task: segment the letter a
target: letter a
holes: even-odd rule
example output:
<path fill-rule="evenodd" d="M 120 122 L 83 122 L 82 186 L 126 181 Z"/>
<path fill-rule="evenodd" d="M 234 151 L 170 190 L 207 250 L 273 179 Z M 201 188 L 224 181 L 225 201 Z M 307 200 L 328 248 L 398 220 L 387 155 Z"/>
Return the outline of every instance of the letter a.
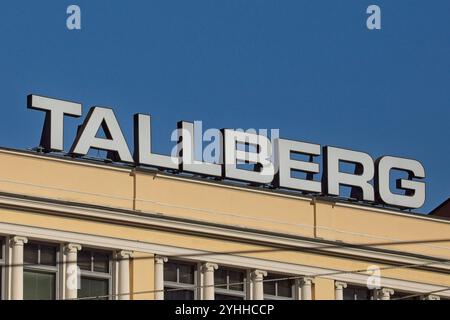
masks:
<path fill-rule="evenodd" d="M 381 10 L 379 6 L 375 5 L 370 5 L 367 9 L 366 14 L 371 14 L 367 19 L 366 25 L 369 30 L 373 30 L 375 29 L 380 30 L 381 28 Z"/>
<path fill-rule="evenodd" d="M 67 9 L 66 13 L 71 15 L 67 18 L 66 23 L 66 25 L 69 30 L 75 30 L 73 29 L 80 30 L 81 28 L 81 10 L 79 6 L 75 5 L 70 5 Z"/>

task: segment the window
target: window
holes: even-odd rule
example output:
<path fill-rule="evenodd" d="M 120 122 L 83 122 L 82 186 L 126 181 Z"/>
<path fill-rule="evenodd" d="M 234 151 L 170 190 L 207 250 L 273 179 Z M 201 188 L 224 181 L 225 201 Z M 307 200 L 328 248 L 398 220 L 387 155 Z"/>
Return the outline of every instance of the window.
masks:
<path fill-rule="evenodd" d="M 35 242 L 31 242 L 24 245 L 24 260 L 23 283 L 23 296 L 25 300 L 52 300 L 57 298 L 57 294 L 56 290 L 57 286 L 57 275 L 58 271 L 57 264 L 57 246 L 52 244 L 44 244 Z"/>
<path fill-rule="evenodd" d="M 245 275 L 245 271 L 229 268 L 223 267 L 219 267 L 219 269 L 214 272 L 215 286 L 216 284 L 215 293 L 215 300 L 245 300 L 245 284 L 246 280 Z"/>
<path fill-rule="evenodd" d="M 344 288 L 343 295 L 343 299 L 346 300 L 373 300 L 373 291 L 368 289 L 367 287 L 352 285 L 348 285 L 347 288 Z"/>
<path fill-rule="evenodd" d="M 77 260 L 78 267 L 80 268 L 81 274 L 80 288 L 78 290 L 78 298 L 88 298 L 105 300 L 109 299 L 111 292 L 111 282 L 112 278 L 111 273 L 111 253 L 109 252 L 89 249 L 83 249 L 78 253 Z"/>
<path fill-rule="evenodd" d="M 4 286 L 5 280 L 4 278 L 5 274 L 4 270 L 5 258 L 5 240 L 2 238 L 0 238 L 0 300 L 4 300 L 5 299 L 4 294 Z"/>
<path fill-rule="evenodd" d="M 195 287 L 197 282 L 197 265 L 190 263 L 173 261 L 169 261 L 164 264 L 164 296 L 165 300 L 194 300 L 196 295 L 196 291 Z"/>
<path fill-rule="evenodd" d="M 294 295 L 295 280 L 291 279 L 285 279 L 290 277 L 289 276 L 283 275 L 272 274 L 268 274 L 264 281 L 264 300 L 287 299 L 293 299 Z M 276 279 L 284 279 L 282 280 L 274 280 Z"/>

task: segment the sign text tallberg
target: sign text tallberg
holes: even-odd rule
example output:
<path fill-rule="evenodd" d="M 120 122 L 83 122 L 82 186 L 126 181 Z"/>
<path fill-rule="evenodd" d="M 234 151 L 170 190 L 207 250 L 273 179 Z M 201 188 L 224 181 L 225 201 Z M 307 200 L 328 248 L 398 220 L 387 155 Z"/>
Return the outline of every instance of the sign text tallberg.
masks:
<path fill-rule="evenodd" d="M 390 156 L 383 156 L 374 161 L 367 153 L 328 146 L 321 147 L 317 144 L 279 138 L 270 141 L 267 136 L 223 128 L 219 163 L 208 163 L 194 159 L 195 142 L 193 123 L 182 121 L 178 123 L 179 149 L 177 156 L 152 153 L 151 142 L 151 115 L 134 114 L 134 155 L 132 155 L 112 109 L 103 107 L 91 107 L 84 122 L 79 128 L 76 138 L 71 147 L 70 154 L 77 156 L 86 156 L 90 149 L 106 150 L 110 159 L 114 161 L 130 163 L 140 166 L 148 166 L 164 169 L 171 169 L 203 175 L 233 179 L 258 184 L 269 184 L 275 187 L 302 191 L 307 193 L 340 196 L 340 186 L 351 187 L 351 197 L 361 200 L 405 208 L 419 208 L 425 203 L 425 182 L 421 181 L 425 176 L 425 170 L 421 163 L 415 160 Z M 36 95 L 28 95 L 28 107 L 47 112 L 41 138 L 41 146 L 45 152 L 63 151 L 64 116 L 77 117 L 82 116 L 82 104 Z M 396 180 L 397 192 L 390 191 L 391 170 L 407 172 L 408 178 Z M 323 171 L 321 181 L 315 181 L 314 176 L 320 173 L 320 165 L 314 161 L 314 157 L 323 156 Z M 355 165 L 354 173 L 342 172 L 339 167 L 343 162 Z M 307 155 L 309 160 L 293 159 L 292 154 Z M 253 171 L 246 169 L 239 165 L 243 162 L 254 165 Z M 254 146 L 255 151 L 239 149 L 238 145 Z M 96 137 L 100 127 L 104 131 L 106 138 Z M 302 172 L 305 178 L 294 177 L 293 172 Z"/>

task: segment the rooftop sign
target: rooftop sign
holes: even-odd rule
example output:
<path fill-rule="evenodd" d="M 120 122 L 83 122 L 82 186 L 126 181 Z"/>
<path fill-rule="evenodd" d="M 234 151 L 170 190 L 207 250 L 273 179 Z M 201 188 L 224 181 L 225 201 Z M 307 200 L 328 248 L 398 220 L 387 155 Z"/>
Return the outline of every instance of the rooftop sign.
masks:
<path fill-rule="evenodd" d="M 279 138 L 270 140 L 267 136 L 255 133 L 228 129 L 222 129 L 219 141 L 218 160 L 214 163 L 195 159 L 195 152 L 199 147 L 194 138 L 194 123 L 182 121 L 178 123 L 176 152 L 170 156 L 153 153 L 151 146 L 151 115 L 134 114 L 134 155 L 130 151 L 112 108 L 92 107 L 78 131 L 69 153 L 75 156 L 85 156 L 92 149 L 107 151 L 107 157 L 114 161 L 134 164 L 138 166 L 148 166 L 164 169 L 171 169 L 203 175 L 238 180 L 254 184 L 271 185 L 275 187 L 296 190 L 313 194 L 322 194 L 332 196 L 340 196 L 340 186 L 351 187 L 351 197 L 359 200 L 405 208 L 420 208 L 425 202 L 425 183 L 421 180 L 425 178 L 425 170 L 421 163 L 415 160 L 389 156 L 382 156 L 374 161 L 370 155 L 363 152 L 328 146 L 321 147 L 317 144 Z M 41 138 L 41 147 L 47 152 L 63 152 L 64 116 L 80 117 L 82 113 L 82 104 L 35 95 L 28 95 L 28 108 L 44 111 L 46 115 Z M 407 172 L 407 179 L 396 179 L 396 192 L 390 190 L 391 170 Z M 323 157 L 323 169 L 321 182 L 314 178 L 320 173 L 320 165 L 314 161 L 319 155 Z M 352 173 L 340 171 L 341 163 L 353 164 L 355 169 Z M 97 133 L 101 128 L 106 137 L 98 137 Z M 253 165 L 251 171 L 241 164 Z M 306 159 L 299 159 L 296 155 L 306 156 Z"/>

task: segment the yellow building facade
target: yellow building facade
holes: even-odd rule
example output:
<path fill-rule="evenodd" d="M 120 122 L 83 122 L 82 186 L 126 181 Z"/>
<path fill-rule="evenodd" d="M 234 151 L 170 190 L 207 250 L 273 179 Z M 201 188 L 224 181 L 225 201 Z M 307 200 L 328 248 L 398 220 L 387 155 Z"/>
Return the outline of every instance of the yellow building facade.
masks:
<path fill-rule="evenodd" d="M 14 150 L 0 149 L 0 237 L 2 245 L 0 262 L 2 299 L 255 299 L 339 300 L 344 299 L 394 299 L 398 298 L 445 299 L 450 297 L 450 221 L 442 219 L 323 197 L 316 197 L 222 181 L 129 166 Z"/>

